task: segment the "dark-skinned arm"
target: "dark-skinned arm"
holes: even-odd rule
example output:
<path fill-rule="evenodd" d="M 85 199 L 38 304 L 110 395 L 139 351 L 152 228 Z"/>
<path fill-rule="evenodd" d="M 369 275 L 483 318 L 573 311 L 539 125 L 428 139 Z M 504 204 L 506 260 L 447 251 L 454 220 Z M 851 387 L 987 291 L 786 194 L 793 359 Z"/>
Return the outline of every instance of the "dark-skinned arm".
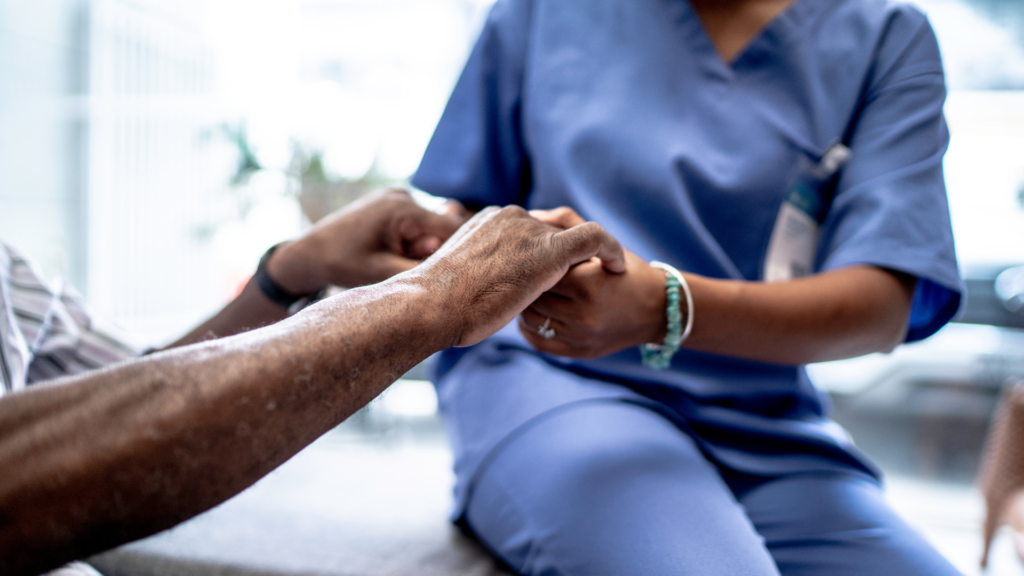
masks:
<path fill-rule="evenodd" d="M 273 252 L 267 263 L 267 274 L 281 287 L 293 294 L 314 294 L 331 285 L 353 288 L 373 284 L 410 269 L 429 256 L 468 219 L 460 206 L 453 203 L 445 214 L 437 214 L 420 208 L 404 190 L 387 189 L 360 200 L 326 217 L 299 239 L 282 245 Z M 266 297 L 254 280 L 250 280 L 239 295 L 215 315 L 169 346 L 171 348 L 235 334 L 274 323 L 286 317 L 289 310 Z"/>
<path fill-rule="evenodd" d="M 904 340 L 916 278 L 868 265 L 853 266 L 787 282 L 767 283 L 715 279 L 684 273 L 694 297 L 694 326 L 685 348 L 741 358 L 784 364 L 800 364 L 853 357 L 869 353 L 890 351 Z M 665 303 L 665 273 L 626 251 L 627 273 L 609 276 L 596 263 L 584 263 L 573 268 L 562 281 L 528 308 L 520 318 L 520 329 L 529 342 L 543 352 L 570 357 L 592 358 L 646 343 L 662 343 L 666 332 Z M 583 220 L 566 207 L 552 211 L 534 211 L 536 216 L 555 225 L 570 226 Z M 557 337 L 544 340 L 536 330 L 549 316 Z"/>
<path fill-rule="evenodd" d="M 315 305 L 277 324 L 238 335 L 169 351 L 3 398 L 0 405 L 0 575 L 33 575 L 59 565 L 168 528 L 235 495 L 371 400 L 408 369 L 440 349 L 477 343 L 512 320 L 531 302 L 561 279 L 572 264 L 598 256 L 613 273 L 624 270 L 621 247 L 597 225 L 590 223 L 565 231 L 537 222 L 517 207 L 481 211 L 421 266 L 377 285 L 351 290 Z"/>

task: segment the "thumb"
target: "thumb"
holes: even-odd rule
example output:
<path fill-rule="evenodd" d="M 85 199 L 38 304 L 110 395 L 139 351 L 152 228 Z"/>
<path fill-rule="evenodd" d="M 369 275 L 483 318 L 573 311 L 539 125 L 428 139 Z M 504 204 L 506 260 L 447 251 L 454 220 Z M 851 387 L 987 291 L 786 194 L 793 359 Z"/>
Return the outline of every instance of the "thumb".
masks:
<path fill-rule="evenodd" d="M 553 226 L 564 229 L 568 229 L 586 222 L 585 220 L 569 207 L 560 207 L 549 210 L 533 210 L 529 211 L 530 215 L 540 221 Z"/>
<path fill-rule="evenodd" d="M 460 224 L 465 222 L 474 215 L 460 202 L 454 199 L 448 199 L 442 208 L 439 213 L 456 219 Z"/>
<path fill-rule="evenodd" d="M 463 223 L 458 216 L 447 214 L 440 214 L 432 212 L 425 212 L 419 219 L 419 223 L 425 233 L 447 240 Z"/>
<path fill-rule="evenodd" d="M 399 233 L 403 245 L 407 246 L 410 253 L 406 255 L 415 258 L 426 258 L 434 252 L 457 231 L 461 223 L 455 216 L 434 213 L 418 209 L 399 226 Z"/>
<path fill-rule="evenodd" d="M 430 235 L 426 235 L 418 238 L 409 246 L 406 256 L 413 258 L 420 258 L 424 259 L 434 253 L 442 245 L 444 241 L 436 236 Z"/>
<path fill-rule="evenodd" d="M 569 229 L 555 234 L 555 238 L 564 250 L 571 266 L 597 256 L 606 270 L 615 273 L 623 273 L 626 269 L 624 252 L 620 244 L 598 224 L 594 222 L 587 222 L 575 226 Z"/>
<path fill-rule="evenodd" d="M 373 262 L 374 275 L 378 280 L 376 281 L 382 281 L 393 276 L 412 269 L 421 262 L 395 254 L 385 252 L 379 254 L 374 257 Z"/>

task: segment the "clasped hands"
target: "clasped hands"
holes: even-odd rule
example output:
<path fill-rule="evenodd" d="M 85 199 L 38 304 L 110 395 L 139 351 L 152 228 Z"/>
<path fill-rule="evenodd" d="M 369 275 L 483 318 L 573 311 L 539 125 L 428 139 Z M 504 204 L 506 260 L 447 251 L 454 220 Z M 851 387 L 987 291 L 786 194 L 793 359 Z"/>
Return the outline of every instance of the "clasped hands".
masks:
<path fill-rule="evenodd" d="M 573 266 L 558 283 L 533 302 L 519 317 L 518 323 L 521 332 L 528 342 L 541 352 L 561 356 L 584 359 L 599 357 L 646 343 L 660 343 L 665 337 L 667 327 L 665 319 L 666 296 L 664 272 L 651 266 L 632 252 L 624 250 L 626 268 L 623 272 L 610 271 L 596 258 Z M 585 221 L 569 207 L 550 210 L 532 210 L 530 215 L 545 223 L 566 230 Z"/>
<path fill-rule="evenodd" d="M 565 262 L 567 270 L 551 270 L 536 277 L 557 276 L 544 280 L 545 285 L 526 287 L 522 294 L 508 295 L 508 279 L 490 279 L 506 285 L 475 287 L 488 281 L 482 270 L 483 261 L 495 261 L 494 256 L 481 254 L 500 245 L 508 252 L 503 267 L 524 269 L 537 260 L 535 242 L 539 234 L 568 230 L 586 222 L 570 208 L 526 213 L 519 208 L 503 209 L 512 214 L 464 227 L 471 215 L 457 202 L 449 201 L 441 214 L 423 210 L 405 191 L 392 189 L 380 192 L 324 219 L 303 237 L 278 249 L 268 263 L 268 272 L 282 287 L 296 294 L 316 292 L 328 285 L 355 287 L 376 283 L 413 268 L 436 252 L 454 235 L 458 249 L 441 250 L 446 259 L 467 262 L 446 272 L 455 293 L 466 292 L 465 301 L 478 302 L 480 293 L 492 295 L 496 300 L 528 298 L 505 321 L 511 320 L 527 302 L 533 301 L 519 316 L 519 326 L 526 339 L 541 352 L 576 358 L 593 358 L 647 342 L 660 342 L 664 337 L 665 273 L 651 267 L 635 255 L 625 250 L 625 271 L 620 257 L 610 259 L 596 256 L 579 263 Z M 485 306 L 470 305 L 469 316 L 488 314 Z M 537 329 L 546 324 L 555 337 L 545 339 Z M 479 338 L 462 338 L 456 345 L 469 345 Z M 444 262 L 427 267 L 445 273 Z M 598 231 L 607 244 L 615 242 L 602 230 Z M 532 222 L 536 228 L 521 226 L 526 221 Z M 517 249 L 514 236 L 523 236 Z M 473 228 L 472 233 L 459 228 Z"/>

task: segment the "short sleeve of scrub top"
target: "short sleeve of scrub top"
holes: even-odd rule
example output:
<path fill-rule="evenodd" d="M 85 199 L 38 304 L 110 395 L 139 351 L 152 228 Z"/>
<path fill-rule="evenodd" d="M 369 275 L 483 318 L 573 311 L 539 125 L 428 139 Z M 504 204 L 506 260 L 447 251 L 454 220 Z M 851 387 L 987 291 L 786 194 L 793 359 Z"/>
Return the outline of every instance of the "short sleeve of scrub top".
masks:
<path fill-rule="evenodd" d="M 586 219 L 597 221 L 640 258 L 669 262 L 681 270 L 709 277 L 761 281 L 771 230 L 801 158 L 817 162 L 831 143 L 843 142 L 853 153 L 835 183 L 834 198 L 821 227 L 817 272 L 866 263 L 918 277 L 906 341 L 922 340 L 955 316 L 962 296 L 941 165 L 949 137 L 942 110 L 946 93 L 937 41 L 924 15 L 909 6 L 885 0 L 796 0 L 767 26 L 730 64 L 722 60 L 687 0 L 497 0 L 412 182 L 431 194 L 455 198 L 471 206 L 517 204 L 532 208 L 572 207 Z M 445 352 L 438 363 L 436 382 L 452 434 L 460 483 L 496 444 L 543 408 L 523 408 L 511 391 L 526 374 L 620 386 L 647 398 L 658 397 L 682 411 L 711 456 L 732 467 L 755 472 L 846 457 L 863 460 L 827 419 L 827 405 L 800 367 L 755 362 L 681 350 L 668 371 L 643 369 L 635 349 L 584 362 L 536 354 L 511 325 L 476 348 Z M 815 456 L 795 459 L 759 458 L 738 432 Z M 488 417 L 488 405 L 498 401 L 507 410 L 497 418 Z M 481 376 L 504 387 L 473 388 Z"/>

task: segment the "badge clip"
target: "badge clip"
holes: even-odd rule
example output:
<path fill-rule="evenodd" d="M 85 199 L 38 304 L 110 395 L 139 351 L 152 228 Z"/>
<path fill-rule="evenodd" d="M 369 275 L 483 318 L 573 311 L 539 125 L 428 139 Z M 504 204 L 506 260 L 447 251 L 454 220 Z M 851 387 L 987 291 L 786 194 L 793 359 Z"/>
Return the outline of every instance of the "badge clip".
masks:
<path fill-rule="evenodd" d="M 769 243 L 764 268 L 764 281 L 769 282 L 784 281 L 809 275 L 812 271 L 818 247 L 821 224 L 825 219 L 831 205 L 837 173 L 850 160 L 851 150 L 838 141 L 829 146 L 818 162 L 814 163 L 805 155 L 801 155 L 786 198 L 778 214 Z"/>

